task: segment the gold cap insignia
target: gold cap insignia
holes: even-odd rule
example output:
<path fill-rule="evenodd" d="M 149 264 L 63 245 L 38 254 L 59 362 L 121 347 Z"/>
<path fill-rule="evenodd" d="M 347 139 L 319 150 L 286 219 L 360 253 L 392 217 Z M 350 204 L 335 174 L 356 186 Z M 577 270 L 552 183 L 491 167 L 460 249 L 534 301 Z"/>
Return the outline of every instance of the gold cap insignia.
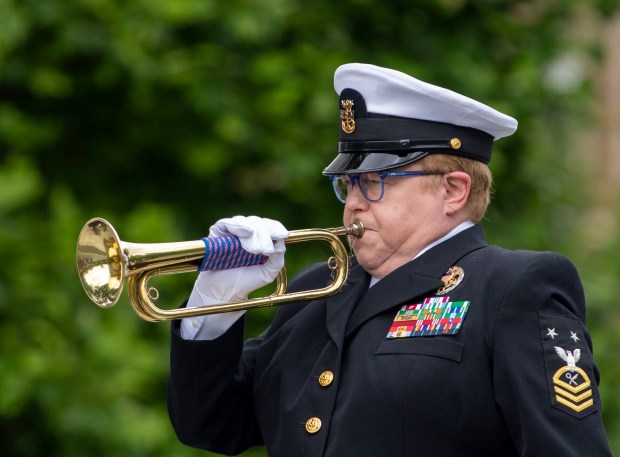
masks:
<path fill-rule="evenodd" d="M 353 106 L 354 104 L 353 100 L 342 100 L 341 103 L 342 109 L 340 110 L 341 128 L 345 133 L 350 134 L 354 132 L 356 127 L 354 116 Z"/>
<path fill-rule="evenodd" d="M 450 144 L 453 150 L 454 149 L 459 149 L 461 146 L 461 141 L 460 139 L 455 137 L 450 140 Z"/>
<path fill-rule="evenodd" d="M 451 291 L 457 287 L 461 283 L 464 278 L 464 271 L 461 267 L 453 266 L 443 275 L 441 279 L 444 284 L 444 286 L 438 289 L 436 292 L 437 295 L 442 295 L 447 293 Z"/>

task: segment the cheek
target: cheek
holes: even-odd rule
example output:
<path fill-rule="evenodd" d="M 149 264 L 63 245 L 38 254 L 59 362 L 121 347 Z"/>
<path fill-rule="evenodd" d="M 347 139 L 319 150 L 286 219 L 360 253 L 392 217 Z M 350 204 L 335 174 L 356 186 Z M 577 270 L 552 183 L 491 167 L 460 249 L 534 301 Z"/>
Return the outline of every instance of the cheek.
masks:
<path fill-rule="evenodd" d="M 377 229 L 386 240 L 399 238 L 411 230 L 415 223 L 417 212 L 411 202 L 407 204 L 403 203 L 399 204 L 397 203 L 383 206 L 380 211 L 374 213 Z"/>

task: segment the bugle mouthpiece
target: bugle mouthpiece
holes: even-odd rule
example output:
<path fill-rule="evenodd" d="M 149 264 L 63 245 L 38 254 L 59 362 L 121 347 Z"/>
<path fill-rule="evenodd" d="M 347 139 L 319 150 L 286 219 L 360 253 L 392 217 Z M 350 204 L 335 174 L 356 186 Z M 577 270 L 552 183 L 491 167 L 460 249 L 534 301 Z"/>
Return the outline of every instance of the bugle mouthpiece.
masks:
<path fill-rule="evenodd" d="M 355 221 L 347 226 L 337 228 L 329 229 L 327 230 L 338 236 L 343 236 L 345 235 L 354 238 L 361 238 L 364 233 L 364 227 L 363 223 L 359 220 L 355 220 Z"/>
<path fill-rule="evenodd" d="M 364 232 L 364 227 L 363 223 L 359 220 L 355 220 L 354 222 L 346 227 L 347 231 L 347 235 L 352 237 L 355 238 L 360 238 L 363 236 Z"/>

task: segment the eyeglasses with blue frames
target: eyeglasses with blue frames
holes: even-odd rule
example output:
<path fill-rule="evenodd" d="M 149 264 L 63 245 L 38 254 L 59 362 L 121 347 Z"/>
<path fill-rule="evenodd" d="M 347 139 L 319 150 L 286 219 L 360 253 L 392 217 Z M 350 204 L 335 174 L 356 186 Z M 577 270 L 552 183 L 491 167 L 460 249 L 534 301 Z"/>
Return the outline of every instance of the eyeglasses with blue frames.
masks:
<path fill-rule="evenodd" d="M 402 171 L 400 172 L 380 172 L 346 175 L 330 176 L 334 191 L 339 201 L 346 204 L 346 199 L 349 194 L 357 183 L 364 198 L 369 201 L 374 202 L 381 200 L 384 194 L 384 184 L 385 178 L 392 177 L 407 177 L 437 175 L 442 175 L 446 173 L 442 171 Z"/>

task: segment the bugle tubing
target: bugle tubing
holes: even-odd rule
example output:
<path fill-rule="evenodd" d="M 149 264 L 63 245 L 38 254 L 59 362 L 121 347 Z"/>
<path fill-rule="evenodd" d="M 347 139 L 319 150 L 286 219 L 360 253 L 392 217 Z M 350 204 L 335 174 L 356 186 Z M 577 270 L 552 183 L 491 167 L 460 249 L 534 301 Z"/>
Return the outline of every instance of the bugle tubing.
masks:
<path fill-rule="evenodd" d="M 315 299 L 335 294 L 341 289 L 348 275 L 348 251 L 338 236 L 361 237 L 365 229 L 359 220 L 348 226 L 328 229 L 307 229 L 290 231 L 286 244 L 310 241 L 323 241 L 328 243 L 334 254 L 327 262 L 332 272 L 332 281 L 324 288 L 286 294 L 287 282 L 286 268 L 281 269 L 276 279 L 276 289 L 270 296 L 208 306 L 188 308 L 162 309 L 154 305 L 160 293 L 153 287 L 148 287 L 148 281 L 154 276 L 197 271 L 205 255 L 205 243 L 201 240 L 171 243 L 129 243 L 121 240 L 112 225 L 103 218 L 93 218 L 86 223 L 80 233 L 77 246 L 77 267 L 81 282 L 88 297 L 99 307 L 108 308 L 116 304 L 121 294 L 124 281 L 128 279 L 129 299 L 136 313 L 145 320 L 154 322 L 264 307 Z"/>

